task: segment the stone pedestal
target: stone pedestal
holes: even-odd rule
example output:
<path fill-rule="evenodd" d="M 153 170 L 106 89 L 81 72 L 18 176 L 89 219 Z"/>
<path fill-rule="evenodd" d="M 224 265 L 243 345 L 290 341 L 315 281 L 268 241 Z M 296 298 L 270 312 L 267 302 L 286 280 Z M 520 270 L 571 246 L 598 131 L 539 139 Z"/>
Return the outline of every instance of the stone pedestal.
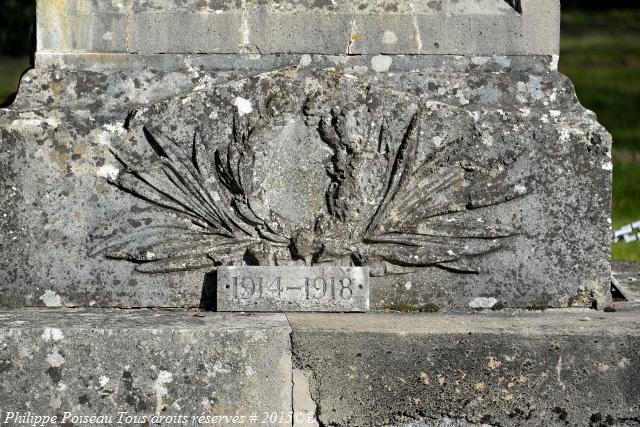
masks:
<path fill-rule="evenodd" d="M 376 3 L 286 2 L 62 1 L 39 1 L 36 67 L 24 76 L 15 103 L 0 112 L 1 215 L 0 300 L 3 306 L 208 307 L 207 295 L 215 295 L 215 272 L 217 265 L 326 265 L 370 267 L 371 307 L 377 310 L 397 304 L 430 304 L 456 310 L 487 306 L 525 307 L 530 305 L 606 307 L 609 301 L 610 136 L 579 103 L 570 82 L 558 72 L 559 4 L 557 0 L 511 2 L 488 0 Z"/>
<path fill-rule="evenodd" d="M 24 75 L 14 102 L 0 109 L 0 412 L 6 422 L 34 423 L 30 416 L 54 416 L 77 425 L 117 423 L 124 411 L 123 423 L 178 424 L 392 425 L 631 424 L 639 420 L 638 358 L 640 329 L 637 311 L 603 312 L 611 303 L 610 236 L 611 138 L 592 113 L 579 104 L 570 80 L 558 73 L 559 0 L 310 1 L 208 0 L 39 0 L 35 67 Z M 279 273 L 309 271 L 357 271 L 370 277 L 358 283 L 359 305 L 346 304 L 344 310 L 378 310 L 368 314 L 220 314 L 197 310 L 216 308 L 221 266 Z M 280 309 L 283 300 L 277 279 L 270 280 L 273 299 L 259 310 Z M 528 313 L 522 307 L 571 307 L 578 312 Z M 417 315 L 382 313 L 385 308 L 446 313 Z M 299 294 L 295 300 L 301 309 L 323 309 Z M 313 281 L 314 292 L 327 293 L 322 281 Z M 311 411 L 311 419 L 286 417 Z M 349 295 L 342 273 L 339 292 Z M 232 293 L 227 308 L 240 308 Z M 344 309 L 333 300 L 324 309 Z"/>
<path fill-rule="evenodd" d="M 507 314 L 443 315 L 382 314 L 335 317 L 317 314 L 292 314 L 288 316 L 293 329 L 292 342 L 294 365 L 310 371 L 312 395 L 321 411 L 318 418 L 326 425 L 532 425 L 635 425 L 640 419 L 640 358 L 640 318 L 637 311 L 618 313 L 599 313 L 589 310 L 578 313 L 574 311 L 520 312 Z M 439 424 L 447 417 L 452 424 Z"/>

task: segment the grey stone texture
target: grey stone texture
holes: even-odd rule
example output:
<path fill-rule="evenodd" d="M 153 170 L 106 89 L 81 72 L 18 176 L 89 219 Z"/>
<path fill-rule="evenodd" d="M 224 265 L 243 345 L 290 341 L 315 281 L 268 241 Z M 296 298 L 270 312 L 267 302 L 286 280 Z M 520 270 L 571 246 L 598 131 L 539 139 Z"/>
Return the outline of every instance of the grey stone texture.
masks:
<path fill-rule="evenodd" d="M 305 311 L 328 312 L 366 312 L 369 308 L 369 272 L 367 267 L 342 267 L 329 265 L 325 266 L 306 267 L 298 266 L 290 267 L 256 266 L 218 267 L 216 278 L 217 290 L 216 311 L 247 311 L 270 312 Z"/>
<path fill-rule="evenodd" d="M 592 113 L 580 106 L 570 81 L 558 72 L 559 0 L 318 1 L 206 0 L 39 0 L 36 67 L 24 75 L 14 102 L 0 107 L 0 323 L 0 408 L 24 412 L 100 414 L 126 411 L 136 415 L 248 415 L 263 411 L 315 410 L 317 425 L 469 425 L 638 424 L 640 387 L 640 315 L 633 304 L 613 302 L 616 313 L 597 311 L 612 304 L 610 257 L 611 138 Z M 215 308 L 223 267 L 310 269 L 368 268 L 371 309 L 469 311 L 465 314 L 228 314 L 193 311 L 187 308 Z M 573 307 L 571 312 L 526 313 L 512 308 L 531 306 Z"/>
<path fill-rule="evenodd" d="M 371 308 L 379 309 L 401 302 L 412 304 L 434 303 L 443 309 L 471 309 L 479 297 L 509 306 L 540 304 L 560 306 L 608 305 L 609 268 L 610 138 L 592 113 L 579 106 L 570 81 L 556 72 L 552 57 L 390 57 L 386 63 L 377 56 L 347 57 L 314 55 L 165 58 L 161 55 L 126 61 L 123 69 L 81 70 L 53 64 L 27 72 L 15 102 L 0 112 L 2 181 L 0 285 L 3 306 L 63 306 L 182 307 L 209 306 L 215 295 L 214 272 L 217 265 L 304 265 L 306 261 L 371 267 Z M 234 240 L 234 247 L 217 246 L 211 202 L 224 213 L 225 224 L 249 240 Z M 367 135 L 357 157 L 340 157 L 360 142 L 331 136 L 331 116 L 353 135 Z M 406 233 L 396 242 L 382 242 L 381 229 Z M 393 168 L 414 176 L 402 182 L 390 179 Z M 243 188 L 232 185 L 233 171 L 242 171 Z M 347 160 L 353 169 L 346 180 L 340 175 Z M 414 208 L 413 196 L 421 197 L 421 211 Z M 408 164 L 400 153 L 416 154 Z M 247 217 L 249 205 L 258 217 Z M 365 229 L 375 219 L 377 229 Z"/>
<path fill-rule="evenodd" d="M 291 53 L 354 54 L 374 54 L 547 55 L 559 54 L 559 0 L 522 0 L 522 12 L 502 0 L 449 0 L 421 1 L 403 0 L 370 2 L 366 1 L 307 1 L 291 0 L 272 2 L 253 0 L 180 1 L 166 0 L 143 1 L 137 0 L 43 0 L 38 2 L 38 53 L 72 54 L 85 52 L 104 53 L 168 54 L 183 53 L 250 53 L 273 54 Z"/>
<path fill-rule="evenodd" d="M 317 415 L 321 425 L 350 426 L 381 425 L 431 426 L 508 425 L 536 426 L 567 425 L 577 426 L 636 425 L 640 422 L 640 319 L 637 312 L 605 313 L 586 310 L 582 313 L 552 310 L 545 312 L 529 312 L 419 315 L 405 314 L 328 315 L 313 313 L 293 313 L 288 315 L 292 328 L 292 342 L 295 368 L 304 370 L 310 379 L 311 395 L 318 407 Z"/>
<path fill-rule="evenodd" d="M 245 422 L 234 425 L 256 425 L 247 420 L 254 412 L 263 418 L 262 411 L 303 414 L 295 425 L 379 426 L 562 425 L 637 425 L 640 418 L 640 312 L 636 309 L 611 313 L 582 309 L 529 312 L 517 310 L 468 314 L 415 314 L 393 313 L 344 314 L 295 313 L 285 314 L 224 314 L 182 310 L 22 309 L 0 311 L 0 417 L 8 411 L 62 417 L 67 412 L 75 416 L 103 415 L 118 418 L 118 411 L 152 421 L 152 416 L 188 416 L 187 425 L 215 425 L 211 422 L 192 422 L 192 416 L 245 416 Z M 157 425 L 186 425 L 165 419 Z M 75 425 L 102 425 L 98 422 L 75 422 Z"/>
<path fill-rule="evenodd" d="M 65 413 L 88 416 L 112 416 L 112 422 L 74 422 L 75 425 L 116 425 L 121 413 L 161 425 L 215 425 L 211 421 L 193 423 L 191 417 L 249 415 L 272 411 L 287 412 L 291 410 L 292 377 L 289 324 L 283 315 L 239 315 L 190 312 L 165 312 L 146 310 L 129 311 L 70 309 L 0 310 L 0 408 L 4 421 L 7 411 L 63 417 Z M 153 416 L 188 416 L 189 423 L 153 422 Z M 133 420 L 120 425 L 136 425 Z"/>
<path fill-rule="evenodd" d="M 472 310 L 496 306 L 606 307 L 610 302 L 609 227 L 611 175 L 610 136 L 579 103 L 569 80 L 558 73 L 559 4 L 558 0 L 465 0 L 349 2 L 305 1 L 39 0 L 38 7 L 36 67 L 24 75 L 14 103 L 0 108 L 0 246 L 0 307 L 215 307 L 218 266 L 369 267 L 371 308 L 426 305 L 443 310 Z"/>

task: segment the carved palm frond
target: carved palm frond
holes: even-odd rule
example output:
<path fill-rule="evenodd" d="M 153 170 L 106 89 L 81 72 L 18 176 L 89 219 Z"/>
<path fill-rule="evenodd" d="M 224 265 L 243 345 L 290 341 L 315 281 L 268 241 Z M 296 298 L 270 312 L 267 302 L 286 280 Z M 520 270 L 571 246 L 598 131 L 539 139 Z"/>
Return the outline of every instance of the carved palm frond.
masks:
<path fill-rule="evenodd" d="M 383 119 L 380 126 L 376 149 L 378 157 L 387 158 L 387 170 L 383 175 L 387 183 L 378 196 L 379 203 L 369 222 L 361 224 L 361 228 L 355 227 L 356 233 L 361 230 L 361 242 L 356 245 L 358 258 L 371 262 L 377 259 L 400 266 L 409 267 L 433 266 L 457 272 L 478 272 L 478 265 L 473 259 L 502 248 L 504 239 L 516 235 L 517 231 L 480 212 L 485 208 L 508 202 L 524 195 L 524 186 L 511 186 L 506 178 L 507 170 L 487 170 L 480 163 L 476 165 L 469 161 L 468 143 L 460 140 L 451 141 L 419 162 L 417 154 L 420 142 L 420 125 L 422 121 L 422 110 L 418 110 L 411 119 L 401 140 L 396 144 Z M 337 218 L 348 222 L 349 209 L 345 206 L 354 190 L 349 179 L 358 174 L 354 169 L 358 164 L 365 165 L 371 164 L 357 159 L 359 150 L 345 137 L 344 118 L 350 113 L 341 111 L 339 115 L 333 111 L 320 120 L 319 130 L 323 140 L 335 150 L 332 172 L 333 186 L 328 194 L 329 202 L 338 213 Z"/>
<path fill-rule="evenodd" d="M 278 235 L 272 227 L 253 212 L 246 196 L 251 180 L 244 171 L 249 170 L 254 157 L 248 142 L 250 130 L 247 122 L 235 117 L 232 141 L 223 149 L 210 153 L 202 141 L 199 132 L 195 133 L 191 144 L 184 145 L 162 134 L 159 130 L 147 127 L 143 129 L 146 141 L 156 154 L 157 160 L 152 166 L 144 168 L 135 166 L 120 153 L 111 151 L 124 168 L 117 178 L 108 180 L 111 184 L 128 193 L 157 207 L 172 211 L 179 217 L 188 221 L 189 227 L 170 226 L 146 226 L 139 230 L 117 233 L 104 228 L 93 236 L 102 235 L 103 239 L 96 238 L 94 252 L 104 252 L 107 257 L 127 260 L 139 263 L 136 270 L 149 273 L 177 271 L 210 267 L 215 265 L 232 263 L 241 260 L 248 246 L 263 239 L 281 245 L 288 245 L 288 238 Z"/>
<path fill-rule="evenodd" d="M 467 154 L 462 143 L 447 145 L 420 164 L 416 163 L 420 117 L 418 112 L 413 118 L 396 154 L 385 194 L 377 211 L 368 227 L 363 240 L 368 244 L 367 252 L 381 257 L 387 262 L 408 266 L 427 266 L 431 265 L 463 272 L 477 272 L 477 265 L 462 260 L 486 254 L 499 249 L 502 244 L 501 240 L 516 234 L 514 230 L 478 216 L 476 209 L 507 202 L 523 195 L 523 189 L 510 187 L 504 183 L 504 172 L 489 181 L 483 174 L 472 175 L 463 165 L 463 156 Z"/>
<path fill-rule="evenodd" d="M 261 263 L 313 262 L 382 266 L 391 274 L 406 272 L 419 267 L 434 267 L 461 273 L 478 273 L 480 257 L 502 248 L 507 239 L 519 233 L 492 216 L 496 207 L 525 195 L 527 190 L 510 173 L 510 166 L 520 155 L 513 152 L 508 163 L 501 157 L 497 166 L 478 148 L 478 136 L 471 127 L 457 126 L 461 131 L 438 133 L 441 143 L 428 147 L 420 129 L 430 124 L 428 114 L 436 114 L 423 102 L 392 91 L 366 91 L 351 99 L 353 91 L 344 91 L 307 100 L 302 112 L 316 127 L 321 140 L 331 148 L 333 155 L 326 170 L 331 182 L 326 191 L 326 213 L 316 217 L 315 227 L 292 230 L 289 236 L 282 232 L 280 220 L 256 194 L 260 189 L 254 189 L 256 145 L 265 141 L 254 141 L 262 126 L 271 126 L 264 117 L 234 114 L 230 139 L 227 143 L 203 141 L 201 133 L 196 130 L 190 142 L 177 141 L 150 127 L 143 128 L 144 140 L 155 153 L 155 161 L 149 166 L 141 167 L 119 152 L 112 152 L 124 169 L 111 184 L 162 211 L 171 212 L 181 225 L 160 225 L 130 216 L 125 219 L 135 226 L 104 224 L 94 235 L 95 253 L 103 253 L 112 258 L 136 262 L 138 271 L 149 273 L 190 270 L 244 262 Z M 387 105 L 401 110 L 389 115 Z"/>
<path fill-rule="evenodd" d="M 277 229 L 277 224 L 272 221 L 268 221 L 258 215 L 252 206 L 248 195 L 253 193 L 252 183 L 255 155 L 249 139 L 253 129 L 249 126 L 248 117 L 234 114 L 232 138 L 226 148 L 215 152 L 215 162 L 216 170 L 209 172 L 216 176 L 231 194 L 231 207 L 244 223 L 254 228 L 260 238 L 278 244 L 288 244 L 288 238 L 280 235 Z"/>

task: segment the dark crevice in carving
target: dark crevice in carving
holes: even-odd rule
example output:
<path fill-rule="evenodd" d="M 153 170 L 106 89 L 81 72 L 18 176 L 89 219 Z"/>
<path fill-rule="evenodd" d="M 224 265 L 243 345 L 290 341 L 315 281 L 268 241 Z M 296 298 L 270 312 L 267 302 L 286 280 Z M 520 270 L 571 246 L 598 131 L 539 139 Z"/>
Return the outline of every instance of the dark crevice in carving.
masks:
<path fill-rule="evenodd" d="M 168 156 L 164 149 L 158 142 L 147 126 L 143 127 L 143 132 L 150 146 L 158 156 L 164 158 L 168 158 Z"/>
<path fill-rule="evenodd" d="M 205 274 L 202 288 L 199 306 L 200 310 L 213 311 L 217 311 L 217 271 L 214 270 Z"/>
<path fill-rule="evenodd" d="M 456 274 L 475 275 L 480 274 L 480 270 L 476 267 L 472 269 L 468 269 L 462 268 L 457 265 L 453 263 L 450 264 L 446 263 L 442 263 L 435 266 L 435 267 L 448 272 Z"/>
<path fill-rule="evenodd" d="M 508 3 L 519 13 L 523 13 L 522 12 L 521 0 L 504 0 Z"/>
<path fill-rule="evenodd" d="M 130 130 L 130 124 L 131 122 L 135 117 L 139 110 L 135 109 L 131 111 L 127 114 L 127 115 L 124 122 L 123 127 L 126 131 Z"/>

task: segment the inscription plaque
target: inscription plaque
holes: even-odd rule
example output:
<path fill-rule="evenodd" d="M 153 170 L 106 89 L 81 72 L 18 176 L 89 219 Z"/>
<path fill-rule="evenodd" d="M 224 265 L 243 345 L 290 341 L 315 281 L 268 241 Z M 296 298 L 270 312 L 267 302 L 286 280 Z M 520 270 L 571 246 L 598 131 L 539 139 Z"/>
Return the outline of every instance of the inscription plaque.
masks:
<path fill-rule="evenodd" d="M 369 273 L 367 267 L 317 266 L 310 267 L 241 266 L 217 267 L 217 311 L 260 311 L 273 312 L 296 311 L 346 312 L 363 312 L 369 310 L 369 286 L 368 281 Z"/>

